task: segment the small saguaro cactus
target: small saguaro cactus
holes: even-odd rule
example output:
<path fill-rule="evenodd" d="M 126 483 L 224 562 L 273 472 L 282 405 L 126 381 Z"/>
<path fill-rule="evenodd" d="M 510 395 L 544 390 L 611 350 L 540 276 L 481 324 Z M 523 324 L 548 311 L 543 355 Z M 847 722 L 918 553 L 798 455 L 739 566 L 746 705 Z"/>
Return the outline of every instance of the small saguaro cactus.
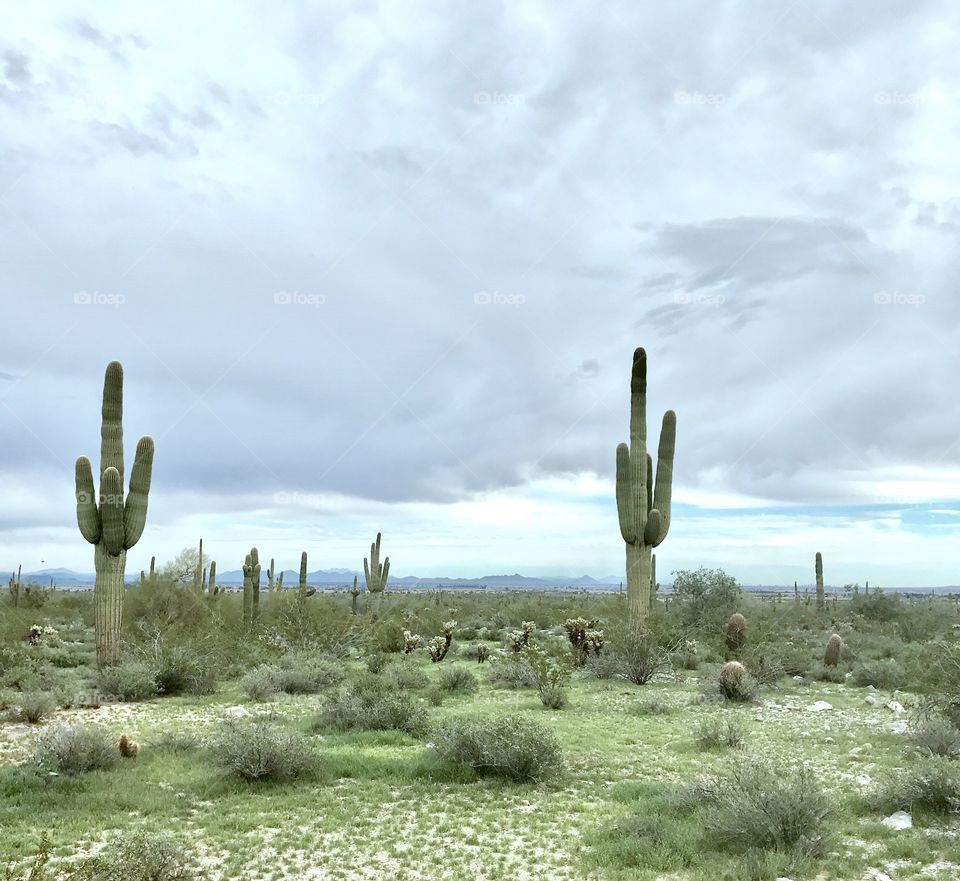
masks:
<path fill-rule="evenodd" d="M 843 646 L 843 641 L 839 634 L 833 633 L 829 639 L 826 648 L 823 662 L 825 666 L 829 666 L 836 667 L 839 663 L 841 657 Z"/>
<path fill-rule="evenodd" d="M 370 557 L 364 559 L 364 570 L 367 590 L 370 595 L 372 614 L 373 619 L 378 618 L 382 597 L 387 585 L 389 574 L 390 562 L 389 557 L 385 557 L 384 563 L 380 563 L 381 535 L 378 531 L 375 542 L 371 544 Z"/>
<path fill-rule="evenodd" d="M 151 556 L 149 574 L 149 580 L 152 585 L 156 580 L 156 560 L 155 556 Z"/>
<path fill-rule="evenodd" d="M 243 591 L 243 622 L 246 627 L 251 627 L 256 621 L 259 614 L 259 591 L 261 567 L 257 550 L 254 546 L 246 556 L 242 571 L 244 576 Z"/>
<path fill-rule="evenodd" d="M 747 623 L 745 617 L 740 613 L 735 613 L 730 616 L 725 626 L 725 641 L 727 648 L 731 651 L 739 654 L 746 645 L 747 635 Z"/>
<path fill-rule="evenodd" d="M 95 546 L 95 581 L 94 594 L 96 654 L 98 665 L 116 664 L 119 660 L 126 554 L 139 540 L 145 527 L 154 453 L 154 443 L 152 437 L 144 436 L 138 442 L 126 498 L 123 487 L 124 467 L 122 425 L 123 369 L 119 362 L 111 361 L 105 371 L 102 406 L 99 504 L 95 493 L 91 461 L 83 455 L 77 459 L 75 471 L 77 520 L 83 538 Z"/>
<path fill-rule="evenodd" d="M 211 561 L 209 568 L 208 590 L 210 595 L 215 596 L 218 594 L 218 588 L 216 584 L 216 561 Z"/>
<path fill-rule="evenodd" d="M 274 572 L 275 574 L 275 562 L 274 558 L 271 558 L 270 565 L 267 571 L 268 583 L 268 592 L 273 593 L 275 589 Z"/>
<path fill-rule="evenodd" d="M 299 578 L 299 585 L 298 590 L 300 599 L 312 596 L 316 593 L 316 588 L 307 588 L 307 552 L 303 551 L 301 555 Z"/>
<path fill-rule="evenodd" d="M 823 575 L 823 566 L 821 553 L 817 552 L 815 558 L 816 592 L 816 609 L 819 613 L 825 609 L 825 601 Z"/>
<path fill-rule="evenodd" d="M 662 543 L 669 530 L 671 514 L 672 479 L 676 432 L 676 414 L 670 409 L 664 414 L 659 442 L 656 478 L 654 483 L 652 457 L 647 451 L 646 403 L 647 377 L 647 355 L 642 347 L 634 351 L 631 383 L 630 443 L 619 443 L 616 453 L 616 498 L 621 535 L 626 544 L 626 558 L 628 615 L 633 625 L 644 624 L 650 613 L 652 549 Z"/>
<path fill-rule="evenodd" d="M 354 575 L 353 585 L 350 592 L 351 598 L 351 612 L 355 617 L 358 613 L 358 599 L 361 593 L 361 591 L 358 585 L 358 576 Z"/>
<path fill-rule="evenodd" d="M 276 587 L 277 593 L 283 590 L 283 584 L 284 572 L 282 569 L 279 573 L 277 580 Z"/>
<path fill-rule="evenodd" d="M 197 562 L 194 575 L 194 588 L 198 593 L 202 593 L 204 588 L 203 565 L 203 541 L 200 537 Z"/>
<path fill-rule="evenodd" d="M 477 659 L 478 663 L 485 663 L 489 659 L 490 653 L 489 647 L 485 644 L 482 643 L 477 646 Z"/>

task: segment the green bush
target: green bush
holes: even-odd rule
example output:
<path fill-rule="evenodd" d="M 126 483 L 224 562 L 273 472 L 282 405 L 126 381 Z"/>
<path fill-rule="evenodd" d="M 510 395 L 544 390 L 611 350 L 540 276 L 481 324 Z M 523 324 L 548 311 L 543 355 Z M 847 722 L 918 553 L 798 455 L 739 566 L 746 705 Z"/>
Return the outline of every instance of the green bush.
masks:
<path fill-rule="evenodd" d="M 57 702 L 54 696 L 47 692 L 26 692 L 15 696 L 8 714 L 10 720 L 16 722 L 24 722 L 32 724 L 37 724 L 51 717 L 57 709 Z"/>
<path fill-rule="evenodd" d="M 319 771 L 319 759 L 310 741 L 298 732 L 290 731 L 262 721 L 231 721 L 223 724 L 211 751 L 213 761 L 225 772 L 248 781 L 282 782 L 312 777 Z"/>
<path fill-rule="evenodd" d="M 530 669 L 517 655 L 512 654 L 501 658 L 497 658 L 490 663 L 489 679 L 492 684 L 514 689 L 525 688 L 533 688 L 536 684 Z"/>
<path fill-rule="evenodd" d="M 559 659 L 548 654 L 536 646 L 529 644 L 522 650 L 522 658 L 529 671 L 544 707 L 551 709 L 561 709 L 567 705 L 568 697 L 566 689 L 572 674 L 571 664 L 565 659 Z"/>
<path fill-rule="evenodd" d="M 899 810 L 912 812 L 916 807 L 936 813 L 954 813 L 960 810 L 960 764 L 944 756 L 932 756 L 923 759 L 896 775 L 873 794 L 870 803 L 876 809 L 886 813 Z"/>
<path fill-rule="evenodd" d="M 922 721 L 912 730 L 909 738 L 912 746 L 922 754 L 952 758 L 960 757 L 960 732 L 955 725 L 945 718 L 934 717 Z"/>
<path fill-rule="evenodd" d="M 807 678 L 816 681 L 828 682 L 836 684 L 842 684 L 846 679 L 846 675 L 844 670 L 837 666 L 833 666 L 825 665 L 821 660 L 813 664 L 808 671 Z"/>
<path fill-rule="evenodd" d="M 718 849 L 741 854 L 754 849 L 774 851 L 792 851 L 803 857 L 820 856 L 826 852 L 830 840 L 828 822 L 832 814 L 828 797 L 819 787 L 810 772 L 804 768 L 789 774 L 782 767 L 748 762 L 736 762 L 729 771 L 703 786 L 702 793 L 707 806 L 703 816 L 704 831 Z"/>
<path fill-rule="evenodd" d="M 390 661 L 390 656 L 383 652 L 378 652 L 371 653 L 366 659 L 366 667 L 369 673 L 380 674 Z"/>
<path fill-rule="evenodd" d="M 277 683 L 276 674 L 276 668 L 268 665 L 262 665 L 247 673 L 240 681 L 239 686 L 251 701 L 262 702 L 273 700 L 280 691 Z"/>
<path fill-rule="evenodd" d="M 538 782 L 559 774 L 562 764 L 561 749 L 556 737 L 545 726 L 518 715 L 510 715 L 492 719 L 463 719 L 452 721 L 438 731 L 433 738 L 436 756 L 441 761 L 471 768 L 479 774 L 503 778 L 515 782 Z"/>
<path fill-rule="evenodd" d="M 746 745 L 746 731 L 744 727 L 738 720 L 713 717 L 702 722 L 697 729 L 695 739 L 699 748 L 703 750 L 713 750 L 722 748 L 737 749 L 743 749 Z"/>
<path fill-rule="evenodd" d="M 478 687 L 477 679 L 470 669 L 462 666 L 450 666 L 441 670 L 438 679 L 438 686 L 441 690 L 449 692 L 462 692 L 467 693 L 476 691 Z"/>
<path fill-rule="evenodd" d="M 426 687 L 430 681 L 429 677 L 424 670 L 405 660 L 399 660 L 390 664 L 384 675 L 385 685 L 401 690 L 418 690 Z"/>
<path fill-rule="evenodd" d="M 154 661 L 157 690 L 164 695 L 175 695 L 184 694 L 203 695 L 213 693 L 216 689 L 217 678 L 209 659 L 188 646 L 166 645 L 156 652 Z"/>
<path fill-rule="evenodd" d="M 865 660 L 856 665 L 853 670 L 853 682 L 860 687 L 872 686 L 876 688 L 892 690 L 902 687 L 905 682 L 905 671 L 902 665 L 892 657 L 879 660 Z"/>
<path fill-rule="evenodd" d="M 158 692 L 156 673 L 147 663 L 140 661 L 126 661 L 115 666 L 103 668 L 98 674 L 97 687 L 100 692 L 122 702 L 134 702 L 146 700 L 155 697 Z"/>
<path fill-rule="evenodd" d="M 35 757 L 37 764 L 43 771 L 75 776 L 85 772 L 112 769 L 119 761 L 120 755 L 116 739 L 106 729 L 93 725 L 64 725 L 47 732 L 40 740 Z"/>
<path fill-rule="evenodd" d="M 425 729 L 427 718 L 426 710 L 409 695 L 402 691 L 397 691 L 375 679 L 374 683 L 361 683 L 351 692 L 341 694 L 327 703 L 313 724 L 316 729 L 328 729 L 344 731 L 383 730 L 399 730 L 415 736 L 422 734 Z"/>
<path fill-rule="evenodd" d="M 205 876 L 198 871 L 182 846 L 174 839 L 163 834 L 134 833 L 131 837 L 124 837 L 109 845 L 94 857 L 83 861 L 69 873 L 69 881 L 191 881 Z"/>

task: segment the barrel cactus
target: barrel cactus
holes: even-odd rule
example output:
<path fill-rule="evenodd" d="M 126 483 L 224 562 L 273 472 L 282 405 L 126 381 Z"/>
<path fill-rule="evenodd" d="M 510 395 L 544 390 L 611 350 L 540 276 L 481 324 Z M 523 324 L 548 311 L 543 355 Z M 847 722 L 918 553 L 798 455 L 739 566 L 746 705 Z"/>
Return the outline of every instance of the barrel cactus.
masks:
<path fill-rule="evenodd" d="M 839 634 L 833 633 L 829 639 L 826 648 L 823 662 L 825 666 L 836 667 L 840 661 L 843 648 L 843 641 Z"/>
<path fill-rule="evenodd" d="M 745 617 L 740 613 L 733 613 L 727 621 L 725 628 L 725 641 L 727 648 L 731 651 L 739 654 L 746 645 L 747 635 L 747 623 Z"/>
<path fill-rule="evenodd" d="M 719 677 L 720 692 L 728 701 L 745 702 L 752 700 L 756 693 L 756 683 L 747 671 L 743 664 L 737 661 L 729 661 L 721 669 Z"/>
<path fill-rule="evenodd" d="M 372 615 L 375 620 L 378 616 L 382 597 L 387 585 L 389 575 L 390 561 L 388 556 L 381 564 L 380 559 L 381 534 L 378 531 L 375 542 L 371 544 L 370 557 L 364 559 L 364 570 L 367 590 L 370 596 Z"/>
<path fill-rule="evenodd" d="M 616 498 L 621 535 L 626 544 L 627 591 L 629 618 L 634 625 L 646 622 L 651 610 L 652 550 L 664 540 L 668 532 L 671 518 L 672 476 L 676 434 L 676 414 L 670 409 L 664 414 L 659 442 L 656 478 L 654 482 L 652 457 L 647 451 L 646 402 L 647 374 L 647 355 L 642 347 L 634 351 L 631 385 L 630 442 L 618 444 L 616 455 Z"/>
<path fill-rule="evenodd" d="M 152 437 L 144 436 L 138 442 L 126 497 L 123 488 L 124 467 L 122 426 L 123 370 L 120 362 L 112 361 L 106 367 L 102 403 L 99 505 L 95 493 L 91 461 L 83 455 L 77 459 L 75 469 L 77 521 L 83 538 L 95 546 L 95 566 L 96 574 L 94 592 L 96 656 L 99 665 L 115 664 L 119 661 L 125 570 L 127 551 L 137 543 L 145 527 L 154 453 L 154 443 Z"/>

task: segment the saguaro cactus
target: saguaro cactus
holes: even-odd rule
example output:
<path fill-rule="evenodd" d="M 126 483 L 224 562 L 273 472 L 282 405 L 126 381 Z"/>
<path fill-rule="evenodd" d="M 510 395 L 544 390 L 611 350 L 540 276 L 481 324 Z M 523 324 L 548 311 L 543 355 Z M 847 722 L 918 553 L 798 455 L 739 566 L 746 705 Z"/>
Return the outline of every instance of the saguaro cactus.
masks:
<path fill-rule="evenodd" d="M 351 609 L 352 615 L 356 616 L 358 613 L 358 599 L 361 592 L 358 586 L 358 576 L 354 575 L 353 586 L 350 592 L 351 598 Z"/>
<path fill-rule="evenodd" d="M 671 517 L 672 479 L 676 432 L 676 414 L 670 409 L 664 414 L 659 442 L 656 481 L 652 477 L 652 457 L 647 451 L 646 405 L 647 367 L 646 351 L 638 347 L 634 352 L 631 384 L 630 444 L 619 443 L 616 453 L 616 498 L 621 533 L 626 545 L 627 592 L 630 622 L 635 625 L 645 623 L 650 611 L 652 549 L 660 544 L 668 533 Z"/>
<path fill-rule="evenodd" d="M 267 571 L 268 583 L 268 592 L 272 593 L 275 589 L 274 575 L 275 567 L 275 562 L 274 558 L 271 558 L 270 565 Z"/>
<path fill-rule="evenodd" d="M 152 585 L 156 580 L 156 573 L 155 564 L 156 560 L 155 556 L 151 556 L 150 566 L 149 573 L 149 579 Z"/>
<path fill-rule="evenodd" d="M 312 596 L 316 593 L 316 588 L 307 588 L 307 552 L 303 551 L 301 555 L 299 578 L 299 584 L 298 589 L 300 598 L 304 598 Z"/>
<path fill-rule="evenodd" d="M 203 581 L 203 541 L 200 537 L 197 562 L 194 577 L 194 587 L 196 591 L 202 593 L 204 588 Z"/>
<path fill-rule="evenodd" d="M 364 558 L 364 570 L 367 590 L 370 595 L 372 612 L 372 616 L 375 620 L 379 616 L 380 603 L 388 581 L 390 564 L 388 556 L 381 565 L 380 557 L 381 533 L 377 532 L 376 541 L 371 544 L 370 558 Z"/>
<path fill-rule="evenodd" d="M 259 593 L 261 566 L 255 546 L 246 556 L 242 571 L 244 576 L 243 591 L 243 622 L 246 627 L 251 627 L 257 620 L 259 613 Z"/>
<path fill-rule="evenodd" d="M 816 588 L 816 610 L 819 612 L 824 610 L 825 604 L 822 557 L 820 552 L 816 552 L 815 560 Z"/>
<path fill-rule="evenodd" d="M 209 575 L 208 586 L 209 594 L 215 596 L 219 592 L 216 583 L 216 561 L 211 561 L 209 568 Z"/>
<path fill-rule="evenodd" d="M 96 575 L 94 592 L 96 653 L 99 665 L 118 663 L 124 591 L 124 576 L 127 551 L 137 543 L 145 527 L 155 445 L 151 437 L 145 436 L 138 441 L 127 494 L 124 499 L 122 417 L 123 371 L 120 363 L 114 360 L 106 367 L 102 404 L 100 478 L 99 505 L 95 494 L 91 461 L 83 455 L 77 459 L 75 472 L 77 517 L 79 529 L 84 538 L 95 546 L 95 565 Z"/>

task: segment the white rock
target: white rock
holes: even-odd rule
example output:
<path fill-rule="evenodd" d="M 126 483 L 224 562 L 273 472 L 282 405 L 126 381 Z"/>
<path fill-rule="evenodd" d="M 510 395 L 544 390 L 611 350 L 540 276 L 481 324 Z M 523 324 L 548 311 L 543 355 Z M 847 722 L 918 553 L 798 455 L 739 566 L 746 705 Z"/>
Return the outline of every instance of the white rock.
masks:
<path fill-rule="evenodd" d="M 808 712 L 819 712 L 833 710 L 833 705 L 826 701 L 820 700 L 806 707 Z"/>
<path fill-rule="evenodd" d="M 851 749 L 847 755 L 851 758 L 860 758 L 863 748 L 858 746 Z"/>
<path fill-rule="evenodd" d="M 873 695 L 867 695 L 864 699 L 864 703 L 872 706 L 877 704 L 877 698 Z"/>
<path fill-rule="evenodd" d="M 899 714 L 904 712 L 904 707 L 900 702 L 895 700 L 890 700 L 886 705 L 886 707 L 895 713 Z"/>
<path fill-rule="evenodd" d="M 855 777 L 856 782 L 863 787 L 869 787 L 872 783 L 872 779 L 869 775 L 865 774 L 860 774 Z"/>
<path fill-rule="evenodd" d="M 237 705 L 237 706 L 228 707 L 224 710 L 223 714 L 225 718 L 232 719 L 246 718 L 252 715 L 245 707 Z"/>
<path fill-rule="evenodd" d="M 804 681 L 804 677 L 799 675 L 795 675 L 791 678 L 796 682 L 802 682 Z"/>
<path fill-rule="evenodd" d="M 868 685 L 865 690 L 869 692 L 875 692 L 876 688 L 872 685 Z"/>
<path fill-rule="evenodd" d="M 905 734 L 908 730 L 908 724 L 906 720 L 900 720 L 886 724 L 886 728 L 893 733 L 898 734 Z"/>
<path fill-rule="evenodd" d="M 885 827 L 895 830 L 900 830 L 912 828 L 912 818 L 910 814 L 904 811 L 898 811 L 881 821 Z"/>
<path fill-rule="evenodd" d="M 866 881 L 892 881 L 891 877 L 879 870 L 871 868 L 867 870 Z"/>
<path fill-rule="evenodd" d="M 852 679 L 854 673 L 850 672 L 846 672 L 844 679 L 848 681 L 848 680 Z"/>

